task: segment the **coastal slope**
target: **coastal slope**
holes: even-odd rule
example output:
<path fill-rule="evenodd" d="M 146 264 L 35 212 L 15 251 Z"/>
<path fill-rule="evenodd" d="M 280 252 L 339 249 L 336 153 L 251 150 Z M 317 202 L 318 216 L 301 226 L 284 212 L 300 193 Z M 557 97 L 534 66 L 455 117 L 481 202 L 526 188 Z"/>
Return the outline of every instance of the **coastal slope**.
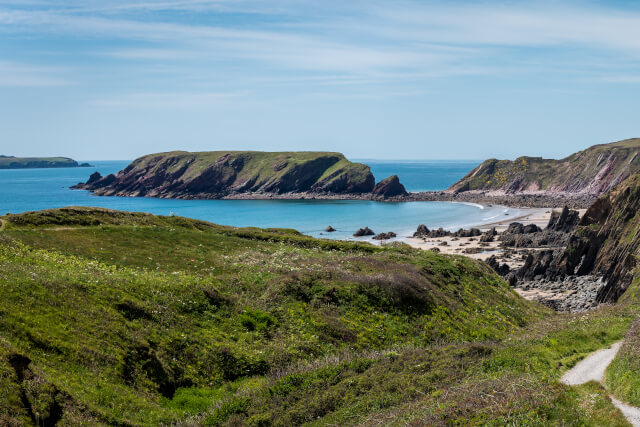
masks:
<path fill-rule="evenodd" d="M 612 189 L 634 173 L 640 171 L 640 137 L 606 144 L 596 145 L 559 160 L 524 156 L 512 161 L 491 159 L 485 161 L 448 189 L 449 193 L 478 192 L 488 192 L 496 195 L 517 194 L 580 195 L 593 195 L 598 196 Z"/>
<path fill-rule="evenodd" d="M 335 424 L 345 425 L 345 421 L 444 389 L 490 352 L 493 344 L 548 312 L 520 298 L 485 264 L 466 258 L 441 255 L 432 252 L 308 238 L 293 230 L 227 227 L 180 217 L 166 217 L 93 208 L 64 208 L 1 217 L 7 225 L 0 235 L 0 296 L 3 302 L 0 324 L 0 425 L 298 425 L 308 422 L 331 423 L 323 417 L 342 416 Z M 489 344 L 474 344 L 485 339 Z"/>
<path fill-rule="evenodd" d="M 88 167 L 89 165 L 85 163 L 81 164 L 71 158 L 61 157 L 19 157 L 0 155 L 0 169 L 12 169 L 35 168 L 57 168 L 80 167 Z"/>
<path fill-rule="evenodd" d="M 176 151 L 148 155 L 138 158 L 117 174 L 103 177 L 96 173 L 85 183 L 78 184 L 75 188 L 88 189 L 97 195 L 110 196 L 141 196 L 167 198 L 219 198 L 234 195 L 299 193 L 318 194 L 355 194 L 370 193 L 374 189 L 375 181 L 368 165 L 350 162 L 341 153 L 325 152 L 273 152 L 239 151 L 192 152 Z"/>

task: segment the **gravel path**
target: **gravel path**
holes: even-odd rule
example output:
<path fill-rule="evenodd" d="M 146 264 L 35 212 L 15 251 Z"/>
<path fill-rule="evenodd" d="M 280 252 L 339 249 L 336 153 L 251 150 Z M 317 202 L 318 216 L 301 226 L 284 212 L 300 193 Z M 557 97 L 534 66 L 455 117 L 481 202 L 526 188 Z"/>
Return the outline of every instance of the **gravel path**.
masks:
<path fill-rule="evenodd" d="M 615 357 L 623 342 L 619 342 L 614 344 L 609 348 L 596 351 L 577 364 L 561 378 L 561 382 L 568 385 L 579 385 L 594 380 L 604 385 L 604 374 L 606 369 Z M 610 396 L 612 402 L 624 415 L 633 427 L 640 427 L 640 408 L 630 406 Z"/>

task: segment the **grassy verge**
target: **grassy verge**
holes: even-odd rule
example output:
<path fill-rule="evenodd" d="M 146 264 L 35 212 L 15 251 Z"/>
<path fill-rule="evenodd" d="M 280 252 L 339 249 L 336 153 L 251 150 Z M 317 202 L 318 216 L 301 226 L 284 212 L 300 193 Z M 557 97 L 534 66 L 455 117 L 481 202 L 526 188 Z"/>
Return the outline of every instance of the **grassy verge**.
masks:
<path fill-rule="evenodd" d="M 634 406 L 640 406 L 640 320 L 637 320 L 627 334 L 624 342 L 618 354 L 608 369 L 606 375 L 606 385 L 617 398 Z"/>

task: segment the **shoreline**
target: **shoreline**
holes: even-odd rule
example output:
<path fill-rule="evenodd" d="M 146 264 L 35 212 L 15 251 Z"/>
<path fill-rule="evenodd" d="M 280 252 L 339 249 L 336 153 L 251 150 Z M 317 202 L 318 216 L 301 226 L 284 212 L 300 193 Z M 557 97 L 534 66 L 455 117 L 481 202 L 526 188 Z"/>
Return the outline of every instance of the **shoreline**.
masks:
<path fill-rule="evenodd" d="M 151 192 L 146 194 L 140 194 L 140 192 L 89 190 L 84 183 L 79 183 L 69 188 L 90 191 L 92 195 L 103 197 L 115 196 L 122 197 L 137 197 L 186 200 L 355 200 L 385 202 L 426 202 L 430 201 L 445 202 L 473 203 L 485 206 L 496 205 L 517 208 L 548 208 L 549 206 L 560 207 L 566 206 L 572 209 L 587 209 L 599 196 L 595 194 L 555 193 L 514 193 L 478 192 L 474 191 L 453 193 L 445 190 L 441 191 L 410 192 L 404 195 L 385 197 L 368 193 L 324 193 L 302 192 L 278 193 L 217 193 L 179 194 L 169 193 L 159 194 Z"/>
<path fill-rule="evenodd" d="M 485 260 L 491 256 L 501 253 L 500 243 L 497 239 L 492 242 L 481 243 L 477 237 L 457 237 L 449 236 L 441 237 L 421 238 L 409 236 L 399 240 L 404 242 L 414 248 L 425 250 L 433 250 L 435 247 L 440 253 L 452 255 L 461 255 L 480 260 Z M 487 223 L 477 223 L 466 228 L 478 228 L 484 232 L 494 227 L 499 234 L 507 229 L 510 223 L 518 222 L 524 225 L 534 224 L 543 229 L 546 227 L 553 211 L 563 210 L 561 206 L 553 208 L 520 208 L 527 211 L 517 216 L 511 217 L 498 221 Z"/>

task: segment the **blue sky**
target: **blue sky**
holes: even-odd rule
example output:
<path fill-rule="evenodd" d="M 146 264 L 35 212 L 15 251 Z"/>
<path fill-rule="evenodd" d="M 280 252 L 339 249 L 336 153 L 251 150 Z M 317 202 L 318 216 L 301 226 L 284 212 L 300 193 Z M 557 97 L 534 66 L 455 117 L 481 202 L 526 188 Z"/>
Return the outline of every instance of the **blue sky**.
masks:
<path fill-rule="evenodd" d="M 118 0 L 0 0 L 0 155 L 65 155 L 80 159 L 131 159 L 146 153 L 179 149 L 190 151 L 228 149 L 340 151 L 353 158 L 422 159 L 457 159 L 512 158 L 520 155 L 563 156 L 594 144 L 640 136 L 640 8 L 633 2 L 543 2 L 487 1 L 483 2 L 369 1 Z"/>

